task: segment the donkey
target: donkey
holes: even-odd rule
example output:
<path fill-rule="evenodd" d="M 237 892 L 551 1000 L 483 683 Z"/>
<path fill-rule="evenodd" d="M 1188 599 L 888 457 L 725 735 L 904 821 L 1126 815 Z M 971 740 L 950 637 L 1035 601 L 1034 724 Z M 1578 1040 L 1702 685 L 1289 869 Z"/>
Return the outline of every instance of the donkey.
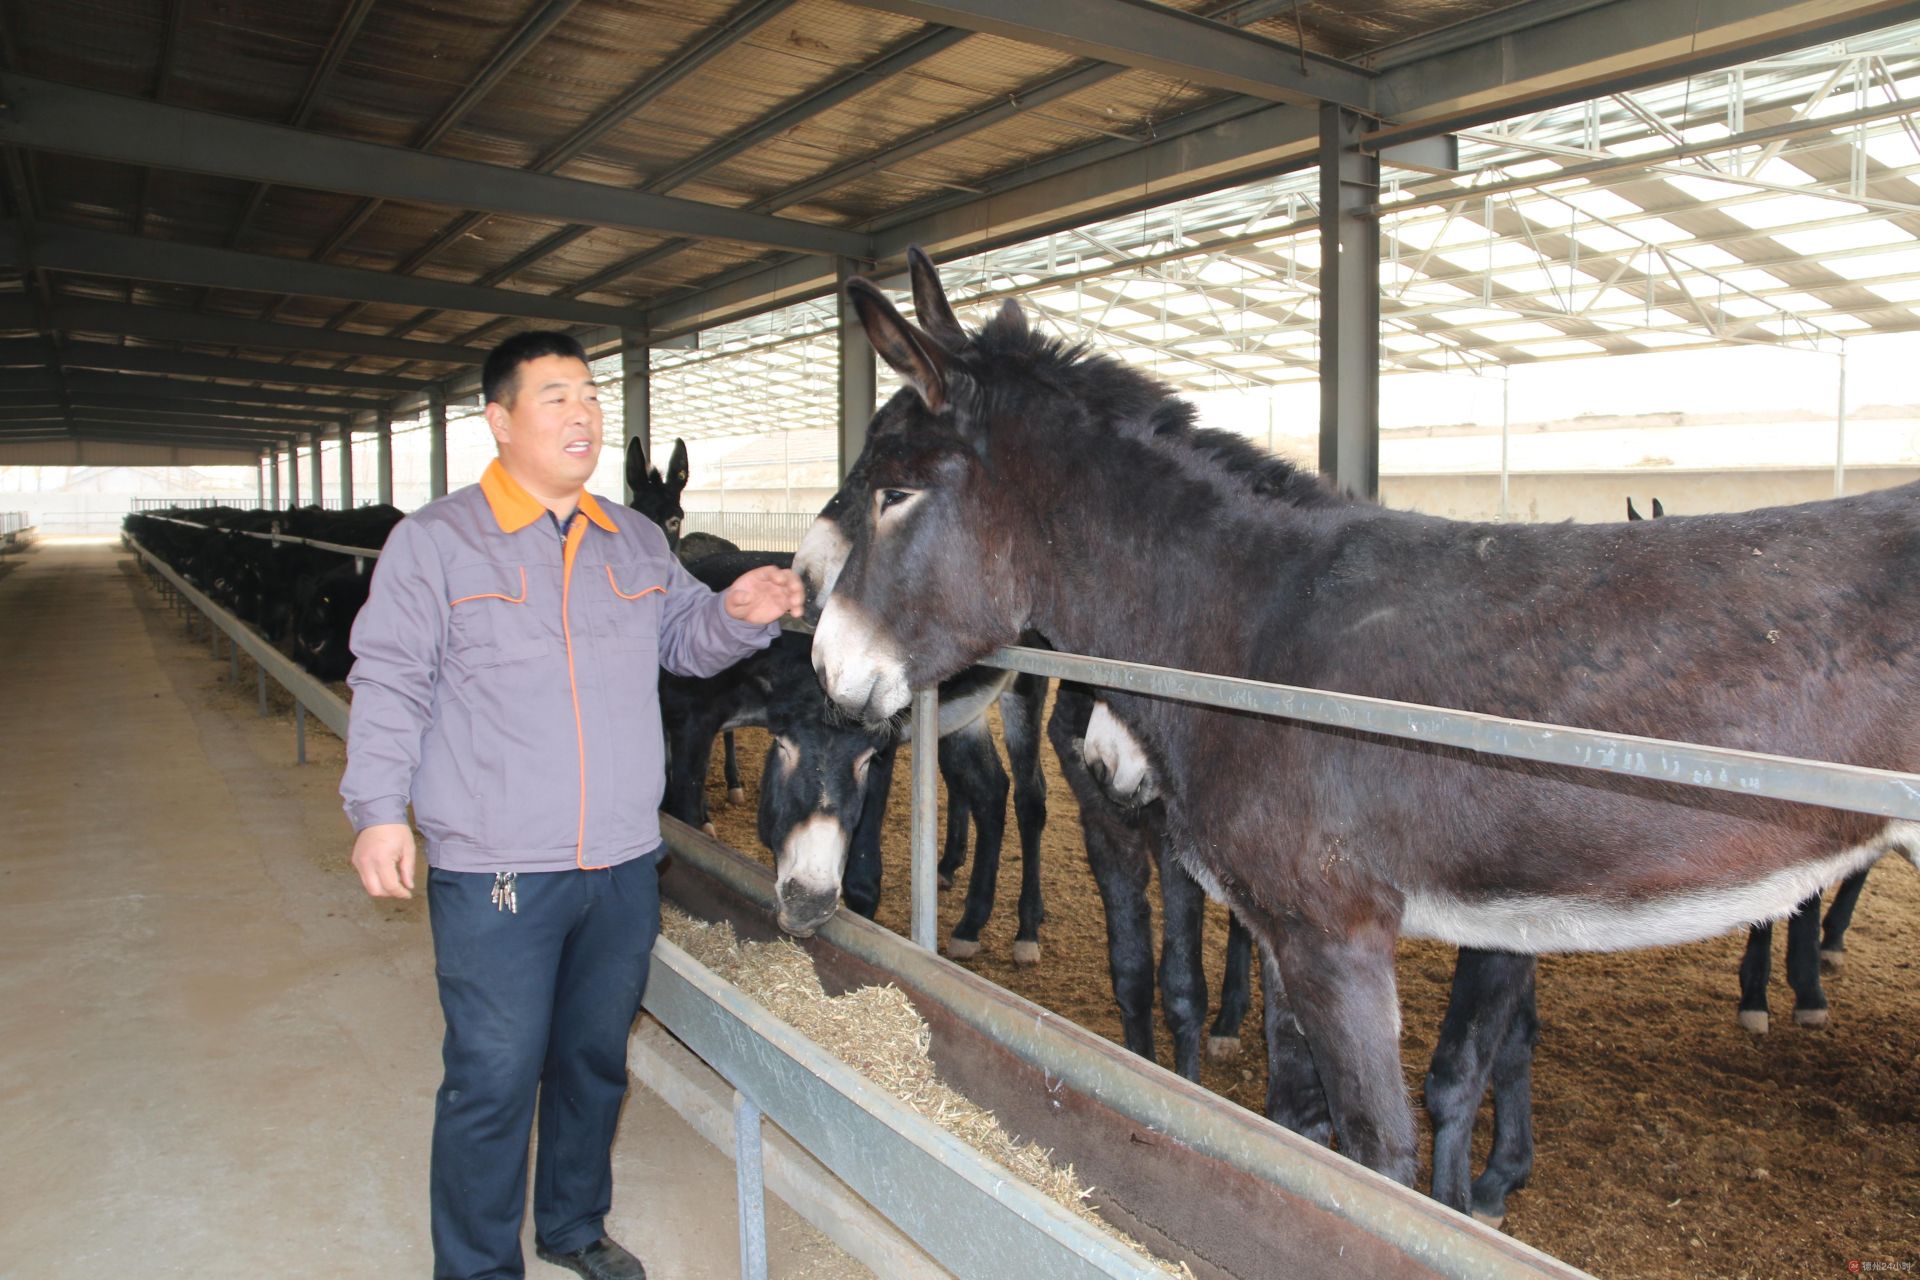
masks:
<path fill-rule="evenodd" d="M 1789 984 L 1795 992 L 1794 1020 L 1797 1025 L 1815 1030 L 1826 1026 L 1830 1011 L 1821 978 L 1822 973 L 1839 971 L 1844 961 L 1844 938 L 1869 870 L 1864 868 L 1843 880 L 1822 923 L 1821 897 L 1816 893 L 1798 905 L 1787 920 L 1786 968 Z M 1738 1025 L 1755 1035 L 1765 1035 L 1770 1030 L 1769 991 L 1773 922 L 1767 921 L 1750 925 L 1747 945 L 1739 970 Z M 1653 520 L 1665 517 L 1665 509 L 1656 497 L 1651 506 Z M 1628 521 L 1643 520 L 1629 496 L 1627 503 Z"/>
<path fill-rule="evenodd" d="M 1013 303 L 957 353 L 905 321 L 877 287 L 856 277 L 847 290 L 873 346 L 905 382 L 870 429 L 855 534 L 816 633 L 812 660 L 832 701 L 862 721 L 882 721 L 906 707 L 910 688 L 936 682 L 1032 630 L 1064 649 L 1402 700 L 1798 754 L 1905 772 L 1920 764 L 1920 739 L 1907 712 L 1920 688 L 1920 598 L 1906 588 L 1920 564 L 1920 486 L 1740 515 L 1669 518 L 1641 529 L 1477 524 L 1353 504 L 1304 507 L 1259 496 L 1194 450 L 1154 439 L 1153 412 L 1171 393 L 1144 373 L 1032 333 Z M 1687 942 L 1788 912 L 1810 893 L 1867 865 L 1920 823 L 1478 754 L 1113 691 L 1106 700 L 1161 780 L 1169 838 L 1197 877 L 1223 894 L 1273 959 L 1345 1154 L 1406 1184 L 1415 1174 L 1414 1122 L 1399 1072 L 1393 948 L 1401 932 L 1489 950 L 1603 950 Z"/>

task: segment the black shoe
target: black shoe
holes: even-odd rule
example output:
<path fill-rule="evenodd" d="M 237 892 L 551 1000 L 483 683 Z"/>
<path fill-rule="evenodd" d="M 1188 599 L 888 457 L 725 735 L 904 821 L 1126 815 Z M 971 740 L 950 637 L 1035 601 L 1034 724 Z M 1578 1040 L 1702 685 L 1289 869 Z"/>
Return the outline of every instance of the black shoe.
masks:
<path fill-rule="evenodd" d="M 645 1268 L 637 1257 L 608 1237 L 602 1236 L 596 1241 L 570 1253 L 557 1253 L 536 1241 L 536 1255 L 545 1262 L 574 1271 L 590 1280 L 646 1280 Z"/>

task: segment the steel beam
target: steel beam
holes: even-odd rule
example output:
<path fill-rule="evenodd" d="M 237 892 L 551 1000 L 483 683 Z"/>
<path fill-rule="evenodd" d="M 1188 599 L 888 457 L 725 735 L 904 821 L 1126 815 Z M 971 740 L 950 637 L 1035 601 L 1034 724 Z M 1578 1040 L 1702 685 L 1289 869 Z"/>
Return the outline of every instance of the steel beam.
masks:
<path fill-rule="evenodd" d="M 211 314 L 126 304 L 64 300 L 51 308 L 51 324 L 60 331 L 119 334 L 147 338 L 247 348 L 283 349 L 475 366 L 484 361 L 485 350 L 456 345 L 413 341 L 294 324 L 267 322 L 242 316 Z"/>
<path fill-rule="evenodd" d="M 111 161 L 561 223 L 584 222 L 648 233 L 680 234 L 804 252 L 864 253 L 868 238 L 856 233 L 680 199 L 347 139 L 114 95 L 15 74 L 0 75 L 0 97 L 10 108 L 0 119 L 0 142 Z"/>
<path fill-rule="evenodd" d="M 620 348 L 623 390 L 623 447 L 638 438 L 645 453 L 651 461 L 653 454 L 650 426 L 650 353 L 646 331 L 628 329 L 622 331 Z M 635 495 L 629 485 L 625 490 L 626 500 L 631 503 Z"/>
<path fill-rule="evenodd" d="M 0 264 L 20 269 L 56 270 L 222 289 L 311 296 L 530 319 L 563 324 L 630 324 L 633 315 L 628 309 L 506 289 L 490 288 L 262 254 L 40 223 L 27 234 L 17 225 L 0 230 Z"/>
<path fill-rule="evenodd" d="M 350 423 L 342 422 L 338 429 L 340 453 L 339 462 L 339 481 L 341 497 L 341 506 L 343 510 L 351 509 L 354 503 L 353 484 L 354 479 L 353 471 L 352 431 Z"/>
<path fill-rule="evenodd" d="M 228 403 L 217 401 L 203 403 L 175 398 L 120 394 L 75 388 L 68 399 L 76 410 L 85 407 L 141 412 L 164 417 L 189 417 L 194 419 L 225 418 L 252 421 L 282 421 L 300 423 L 335 423 L 343 416 L 337 411 Z"/>
<path fill-rule="evenodd" d="M 383 400 L 234 386 L 204 381 L 184 381 L 162 376 L 124 376 L 112 373 L 89 371 L 67 371 L 66 383 L 74 395 L 105 394 L 133 395 L 156 400 L 175 400 L 206 404 L 238 404 L 293 409 L 319 410 L 329 417 L 346 413 L 379 412 Z M 9 375 L 0 374 L 0 388 L 6 387 Z"/>
<path fill-rule="evenodd" d="M 61 342 L 57 358 L 63 368 L 163 374 L 245 380 L 284 385 L 374 392 L 388 395 L 419 394 L 427 384 L 427 380 L 296 365 L 233 359 L 156 348 L 67 340 Z M 0 365 L 46 367 L 57 360 L 51 345 L 43 339 L 0 341 Z"/>
<path fill-rule="evenodd" d="M 1313 106 L 1326 100 L 1361 110 L 1371 107 L 1370 75 L 1352 66 L 1148 0 L 1052 0 L 1043 6 L 1027 0 L 854 0 L 860 4 L 1086 58 L 1091 58 L 1266 100 Z"/>
<path fill-rule="evenodd" d="M 440 498 L 448 493 L 448 469 L 447 460 L 445 395 L 437 385 L 429 388 L 427 394 L 429 445 L 429 498 Z"/>
<path fill-rule="evenodd" d="M 1359 139 L 1368 121 L 1355 113 L 1331 104 L 1323 107 L 1320 158 L 1321 261 L 1319 326 L 1321 414 L 1319 468 L 1341 490 L 1369 499 L 1378 495 L 1378 401 L 1380 305 L 1379 298 L 1380 224 L 1371 211 L 1379 196 L 1379 156 L 1361 150 Z"/>
<path fill-rule="evenodd" d="M 379 504 L 391 505 L 393 501 L 393 480 L 391 416 L 383 413 L 379 418 L 376 427 L 377 459 L 377 495 Z"/>

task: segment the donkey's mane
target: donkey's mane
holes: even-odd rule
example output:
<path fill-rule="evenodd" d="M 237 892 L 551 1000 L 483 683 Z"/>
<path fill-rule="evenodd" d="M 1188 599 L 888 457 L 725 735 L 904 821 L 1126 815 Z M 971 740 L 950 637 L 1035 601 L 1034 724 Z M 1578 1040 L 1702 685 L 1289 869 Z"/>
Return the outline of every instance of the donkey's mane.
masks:
<path fill-rule="evenodd" d="M 1338 506 L 1344 500 L 1314 472 L 1309 472 L 1231 432 L 1197 426 L 1195 407 L 1158 379 L 1113 357 L 1092 352 L 1085 343 L 1072 343 L 1032 330 L 1020 314 L 1003 310 L 974 333 L 961 357 L 975 374 L 1004 362 L 1016 363 L 1089 409 L 1089 421 L 1097 428 L 1148 444 L 1184 445 L 1178 454 L 1159 449 L 1152 450 L 1166 465 L 1188 471 L 1181 461 L 1199 463 L 1199 471 L 1228 486 L 1228 491 L 1300 507 Z"/>

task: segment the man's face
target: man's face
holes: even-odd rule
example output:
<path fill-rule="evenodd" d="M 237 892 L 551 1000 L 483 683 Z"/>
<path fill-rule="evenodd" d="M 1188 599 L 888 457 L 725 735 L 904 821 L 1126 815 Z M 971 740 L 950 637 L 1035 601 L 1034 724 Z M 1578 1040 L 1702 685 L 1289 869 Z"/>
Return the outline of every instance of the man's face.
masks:
<path fill-rule="evenodd" d="M 488 403 L 485 413 L 508 471 L 538 497 L 559 497 L 579 491 L 594 472 L 602 444 L 602 410 L 587 365 L 572 357 L 549 354 L 521 364 L 510 404 Z"/>

